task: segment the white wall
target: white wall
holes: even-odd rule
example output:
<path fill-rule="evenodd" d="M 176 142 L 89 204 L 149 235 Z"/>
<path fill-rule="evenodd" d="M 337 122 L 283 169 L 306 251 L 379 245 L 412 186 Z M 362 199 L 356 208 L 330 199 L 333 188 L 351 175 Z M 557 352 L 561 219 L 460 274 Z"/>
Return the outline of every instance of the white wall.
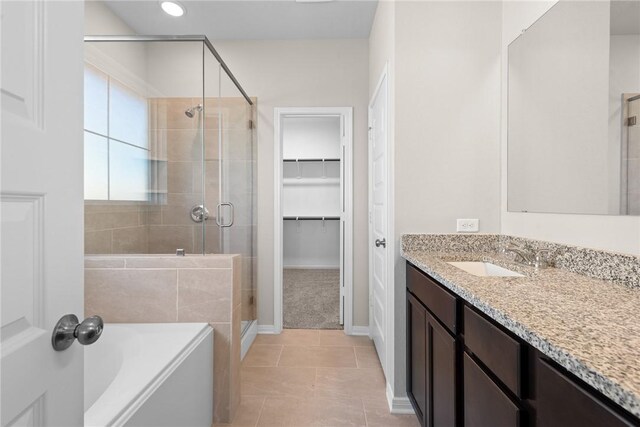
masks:
<path fill-rule="evenodd" d="M 300 221 L 289 220 L 284 221 L 283 232 L 283 268 L 339 269 L 340 265 L 340 221 L 333 220 L 321 221 Z"/>
<path fill-rule="evenodd" d="M 236 41 L 212 41 L 215 47 L 249 95 L 258 97 L 258 310 L 259 325 L 273 325 L 273 254 L 274 172 L 273 168 L 274 136 L 273 120 L 275 107 L 354 106 L 354 192 L 354 326 L 368 326 L 367 181 L 367 156 L 368 40 L 351 39 L 347 40 Z"/>
<path fill-rule="evenodd" d="M 84 43 L 85 59 L 142 93 L 146 90 L 147 69 L 146 44 L 118 43 Z M 131 28 L 100 1 L 86 1 L 84 20 L 85 35 L 136 35 L 135 31 Z"/>
<path fill-rule="evenodd" d="M 507 47 L 523 30 L 531 25 L 556 2 L 524 1 L 522 2 L 503 2 L 502 39 L 502 149 L 502 197 L 501 232 L 506 234 L 621 252 L 635 254 L 640 254 L 640 217 L 592 215 L 519 213 L 507 212 L 507 181 L 506 177 L 507 139 Z"/>
<path fill-rule="evenodd" d="M 395 100 L 394 91 L 394 74 L 395 64 L 394 60 L 395 56 L 395 8 L 396 2 L 383 0 L 378 2 L 376 12 L 369 39 L 369 100 L 373 95 L 386 63 L 389 65 L 389 101 L 392 106 Z M 389 117 L 390 127 L 394 122 L 393 117 Z M 393 107 L 390 112 L 393 113 Z M 393 136 L 393 132 L 389 133 Z"/>
<path fill-rule="evenodd" d="M 479 218 L 482 232 L 499 232 L 500 204 L 500 133 L 499 120 L 501 13 L 501 2 L 470 2 L 380 2 L 370 37 L 370 94 L 372 94 L 384 63 L 390 60 L 392 113 L 394 156 L 394 228 L 397 250 L 401 233 L 417 232 L 422 233 L 455 232 L 456 218 Z M 395 397 L 405 396 L 405 263 L 396 250 L 395 257 L 394 377 L 391 384 Z"/>
<path fill-rule="evenodd" d="M 415 232 L 429 233 L 456 232 L 456 218 L 480 218 L 480 232 L 499 232 L 499 150 L 500 30 L 501 7 L 499 2 L 462 2 L 400 2 L 396 7 L 395 211 L 395 232 L 397 237 L 404 233 Z M 405 294 L 405 263 L 398 257 L 396 267 L 396 309 L 395 342 L 396 348 L 395 395 L 403 395 L 405 390 L 405 301 L 400 296 Z"/>
<path fill-rule="evenodd" d="M 101 1 L 85 1 L 85 12 L 84 21 L 85 35 L 132 35 L 136 33 L 117 16 Z"/>

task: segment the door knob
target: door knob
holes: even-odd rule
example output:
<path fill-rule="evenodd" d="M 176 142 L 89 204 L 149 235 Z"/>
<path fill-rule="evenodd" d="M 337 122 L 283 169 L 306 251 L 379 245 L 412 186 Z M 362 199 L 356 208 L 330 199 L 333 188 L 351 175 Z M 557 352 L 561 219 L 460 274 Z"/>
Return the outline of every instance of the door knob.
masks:
<path fill-rule="evenodd" d="M 104 327 L 103 319 L 99 316 L 94 316 L 86 318 L 81 324 L 78 318 L 72 314 L 67 314 L 58 321 L 54 329 L 52 336 L 52 345 L 55 351 L 60 351 L 65 350 L 70 347 L 76 338 L 81 345 L 88 345 L 97 341 L 101 335 Z"/>
<path fill-rule="evenodd" d="M 386 238 L 381 239 L 383 240 L 377 239 L 375 241 L 375 246 L 378 247 L 383 246 L 381 247 L 386 248 Z"/>

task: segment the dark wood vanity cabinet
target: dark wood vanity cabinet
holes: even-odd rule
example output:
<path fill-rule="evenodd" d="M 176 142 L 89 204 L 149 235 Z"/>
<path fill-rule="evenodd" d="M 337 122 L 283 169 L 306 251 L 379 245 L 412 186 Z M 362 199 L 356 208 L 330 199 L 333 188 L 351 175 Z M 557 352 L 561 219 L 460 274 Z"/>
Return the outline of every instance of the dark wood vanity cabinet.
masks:
<path fill-rule="evenodd" d="M 538 397 L 537 402 L 537 425 L 547 427 L 627 427 L 640 425 L 640 420 L 633 421 L 615 410 L 602 399 L 592 393 L 581 385 L 578 381 L 571 378 L 552 362 L 543 357 L 539 357 L 536 364 Z"/>
<path fill-rule="evenodd" d="M 412 293 L 407 292 L 407 321 L 408 325 L 407 348 L 407 391 L 418 418 L 423 427 L 444 427 L 457 425 L 456 398 L 456 339 L 426 308 Z"/>
<path fill-rule="evenodd" d="M 426 309 L 411 293 L 407 292 L 407 392 L 417 417 L 423 427 L 426 425 L 424 421 L 427 410 L 427 367 L 429 364 L 427 358 L 427 313 Z"/>
<path fill-rule="evenodd" d="M 468 354 L 463 353 L 464 389 L 463 397 L 464 405 L 464 425 L 469 427 L 506 426 L 520 426 L 522 416 L 520 407 L 509 398 L 501 389 Z"/>
<path fill-rule="evenodd" d="M 449 427 L 599 427 L 640 426 L 640 421 L 594 389 L 577 379 L 506 329 L 456 296 L 433 279 L 407 262 L 407 393 L 422 427 Z"/>

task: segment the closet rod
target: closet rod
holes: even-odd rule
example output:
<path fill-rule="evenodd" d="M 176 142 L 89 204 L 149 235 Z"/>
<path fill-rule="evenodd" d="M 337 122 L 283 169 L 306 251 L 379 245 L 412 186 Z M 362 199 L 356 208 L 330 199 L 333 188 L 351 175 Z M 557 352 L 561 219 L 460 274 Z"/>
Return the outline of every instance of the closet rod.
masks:
<path fill-rule="evenodd" d="M 340 216 L 324 216 L 326 217 L 319 216 L 321 217 L 306 216 L 302 217 L 298 216 L 284 216 L 283 219 L 286 220 L 340 220 Z"/>
<path fill-rule="evenodd" d="M 304 158 L 306 159 L 283 159 L 283 162 L 338 162 L 341 160 L 338 158 L 334 158 L 324 159 L 318 158 L 320 159 L 308 159 Z"/>

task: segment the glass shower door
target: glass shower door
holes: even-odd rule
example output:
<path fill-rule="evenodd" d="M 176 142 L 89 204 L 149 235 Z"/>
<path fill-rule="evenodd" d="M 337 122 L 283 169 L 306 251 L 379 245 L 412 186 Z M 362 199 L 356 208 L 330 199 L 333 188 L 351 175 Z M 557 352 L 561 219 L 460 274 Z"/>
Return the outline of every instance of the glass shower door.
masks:
<path fill-rule="evenodd" d="M 241 315 L 243 332 L 256 317 L 254 289 L 254 228 L 254 145 L 252 107 L 225 73 L 221 71 L 221 79 L 219 104 L 220 156 L 220 201 L 217 211 L 220 228 L 221 253 L 241 254 Z"/>

